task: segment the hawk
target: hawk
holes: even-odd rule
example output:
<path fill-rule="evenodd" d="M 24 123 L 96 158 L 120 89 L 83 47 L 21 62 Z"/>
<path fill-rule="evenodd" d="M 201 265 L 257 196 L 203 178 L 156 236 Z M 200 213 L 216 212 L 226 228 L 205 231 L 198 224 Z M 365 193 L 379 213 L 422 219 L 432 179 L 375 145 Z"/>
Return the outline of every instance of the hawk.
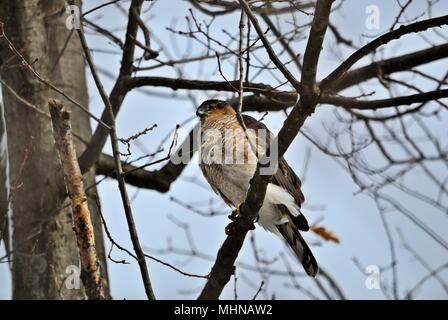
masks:
<path fill-rule="evenodd" d="M 267 141 L 272 134 L 264 124 L 249 116 L 242 114 L 242 119 L 246 127 L 246 133 L 240 122 L 234 108 L 225 101 L 217 100 L 207 100 L 198 107 L 196 113 L 201 123 L 201 152 L 200 167 L 206 179 L 214 191 L 231 207 L 238 213 L 239 205 L 245 201 L 246 195 L 257 166 L 257 155 L 266 152 L 268 143 L 263 144 L 261 139 L 257 139 L 259 130 L 265 130 Z M 257 222 L 267 230 L 276 234 L 287 242 L 303 266 L 308 275 L 315 277 L 318 272 L 318 265 L 311 251 L 300 232 L 309 230 L 308 222 L 300 210 L 301 205 L 304 201 L 304 196 L 301 190 L 301 182 L 285 159 L 281 158 L 278 162 L 278 168 L 267 188 L 265 198 L 258 217 Z M 243 159 L 245 161 L 227 161 L 226 155 L 231 154 L 233 160 Z"/>

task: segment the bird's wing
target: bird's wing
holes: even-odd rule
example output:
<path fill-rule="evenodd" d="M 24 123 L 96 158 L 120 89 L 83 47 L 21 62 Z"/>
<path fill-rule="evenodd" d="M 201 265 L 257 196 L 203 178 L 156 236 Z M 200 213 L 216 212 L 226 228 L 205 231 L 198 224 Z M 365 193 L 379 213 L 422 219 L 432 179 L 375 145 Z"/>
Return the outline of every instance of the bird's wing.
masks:
<path fill-rule="evenodd" d="M 308 275 L 315 277 L 319 270 L 318 265 L 309 247 L 301 235 L 299 230 L 305 231 L 309 230 L 308 222 L 302 213 L 295 217 L 284 205 L 278 205 L 280 211 L 289 218 L 289 222 L 276 225 L 276 228 L 286 241 L 300 261 Z M 293 196 L 294 200 L 299 208 L 304 201 L 304 196 L 301 190 L 301 181 L 283 157 L 279 161 L 279 166 L 277 171 L 273 176 L 272 183 L 281 187 Z M 264 124 L 249 116 L 243 114 L 243 120 L 247 128 L 255 130 L 259 129 L 263 129 L 267 130 L 267 139 L 269 139 L 271 134 L 267 127 Z M 265 141 L 267 149 L 270 145 L 269 141 Z"/>
<path fill-rule="evenodd" d="M 301 181 L 283 157 L 279 161 L 279 166 L 277 172 L 273 176 L 272 183 L 279 186 L 284 189 L 295 198 L 294 199 L 299 208 L 300 208 L 305 199 L 305 198 L 301 190 Z M 266 146 L 268 149 L 270 145 L 269 141 L 271 133 L 267 127 L 261 122 L 247 115 L 243 115 L 243 120 L 247 128 L 255 130 L 262 129 L 267 130 L 267 137 Z M 287 213 L 292 221 L 292 222 L 299 230 L 308 231 L 309 229 L 308 223 L 304 215 L 294 216 L 284 207 L 280 209 Z"/>

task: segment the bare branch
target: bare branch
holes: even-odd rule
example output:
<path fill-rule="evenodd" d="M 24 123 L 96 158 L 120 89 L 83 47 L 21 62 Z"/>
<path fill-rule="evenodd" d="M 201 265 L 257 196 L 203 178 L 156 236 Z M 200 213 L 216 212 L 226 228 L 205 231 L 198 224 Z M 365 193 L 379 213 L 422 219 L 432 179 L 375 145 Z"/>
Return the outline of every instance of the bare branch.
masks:
<path fill-rule="evenodd" d="M 112 107 L 114 117 L 117 114 L 128 91 L 123 82 L 123 78 L 130 76 L 133 70 L 133 66 L 135 47 L 135 41 L 138 29 L 138 23 L 134 16 L 133 9 L 140 13 L 143 1 L 144 0 L 133 0 L 130 5 L 128 16 L 128 23 L 126 33 L 126 38 L 123 46 L 124 48 L 121 61 L 121 66 L 119 74 L 114 86 L 108 98 Z M 79 159 L 80 168 L 83 173 L 87 172 L 89 169 L 97 160 L 102 151 L 104 145 L 107 139 L 109 132 L 102 127 L 98 126 L 95 131 L 88 145 Z M 111 124 L 112 120 L 109 112 L 106 108 L 103 112 L 101 119 L 103 122 Z"/>
<path fill-rule="evenodd" d="M 100 266 L 96 252 L 94 230 L 84 188 L 83 180 L 77 160 L 76 152 L 71 131 L 70 116 L 70 112 L 66 111 L 61 103 L 53 98 L 48 101 L 52 121 L 54 138 L 62 165 L 67 188 L 72 207 L 74 225 L 82 270 L 81 278 L 83 282 L 87 295 L 89 299 L 105 299 L 102 285 Z"/>
<path fill-rule="evenodd" d="M 385 99 L 367 101 L 365 100 L 360 100 L 352 98 L 348 98 L 339 96 L 329 96 L 325 95 L 321 98 L 320 103 L 326 103 L 346 108 L 350 108 L 362 110 L 372 109 L 374 110 L 384 108 L 392 107 L 396 107 L 404 105 L 410 105 L 416 103 L 421 103 L 435 100 L 444 98 L 448 98 L 448 89 L 444 89 L 442 90 L 438 90 L 422 93 L 405 96 L 402 96 Z"/>
<path fill-rule="evenodd" d="M 133 216 L 132 210 L 127 191 L 120 158 L 120 153 L 118 143 L 118 139 L 115 127 L 115 116 L 111 102 L 102 85 L 93 62 L 82 28 L 77 30 L 84 52 L 87 61 L 99 93 L 107 111 L 108 111 L 111 125 L 110 136 L 114 158 L 115 170 L 118 180 L 119 188 L 129 230 L 135 253 L 138 258 L 138 262 L 146 294 L 149 300 L 155 300 L 155 296 L 151 284 L 145 257 L 140 244 Z"/>
<path fill-rule="evenodd" d="M 320 83 L 320 90 L 331 90 L 336 81 L 342 76 L 358 61 L 362 58 L 375 50 L 379 47 L 393 40 L 395 40 L 407 34 L 424 31 L 430 28 L 443 26 L 448 24 L 448 15 L 440 17 L 424 20 L 410 24 L 401 26 L 397 29 L 386 33 L 373 40 L 355 52 L 338 67 Z"/>
<path fill-rule="evenodd" d="M 149 171 L 142 169 L 138 169 L 138 167 L 124 163 L 122 165 L 124 171 L 129 173 L 125 174 L 125 179 L 126 183 L 139 188 L 150 189 L 164 193 L 169 191 L 171 183 L 175 181 L 186 166 L 183 164 L 176 165 L 170 162 L 161 169 L 153 171 Z M 114 157 L 102 153 L 96 164 L 96 173 L 99 175 L 104 175 L 116 179 Z M 169 157 L 164 159 L 164 161 L 169 160 Z"/>
<path fill-rule="evenodd" d="M 260 167 L 262 166 L 259 161 L 244 203 L 240 206 L 241 218 L 231 223 L 228 227 L 230 234 L 226 239 L 218 252 L 216 260 L 210 273 L 210 277 L 200 295 L 198 299 L 217 299 L 230 278 L 234 271 L 234 264 L 248 231 L 253 228 L 253 223 L 264 200 L 268 183 L 271 181 L 272 176 L 268 175 L 260 175 Z M 283 156 L 302 126 L 309 113 L 302 110 L 301 103 L 297 103 L 286 120 L 278 135 L 275 139 L 278 143 L 273 143 L 278 146 L 277 162 Z M 316 40 L 313 34 L 313 29 L 321 38 L 325 33 L 326 25 L 315 26 L 327 22 L 333 0 L 319 0 L 316 5 L 316 9 L 310 34 L 309 41 L 315 41 L 322 43 L 323 39 Z M 253 15 L 245 0 L 239 0 L 249 17 Z M 310 104 L 307 109 L 313 110 L 315 106 Z M 317 60 L 310 58 L 310 63 L 317 63 Z M 310 45 L 310 51 L 314 50 L 315 45 Z M 311 77 L 306 77 L 306 81 L 310 81 Z M 311 67 L 310 72 L 313 72 Z"/>
<path fill-rule="evenodd" d="M 245 0 L 239 0 L 240 4 L 251 21 L 271 60 L 282 73 L 285 77 L 297 91 L 300 91 L 300 83 L 290 72 L 279 59 L 272 47 L 269 41 L 266 37 L 265 34 L 261 28 L 256 17 Z"/>

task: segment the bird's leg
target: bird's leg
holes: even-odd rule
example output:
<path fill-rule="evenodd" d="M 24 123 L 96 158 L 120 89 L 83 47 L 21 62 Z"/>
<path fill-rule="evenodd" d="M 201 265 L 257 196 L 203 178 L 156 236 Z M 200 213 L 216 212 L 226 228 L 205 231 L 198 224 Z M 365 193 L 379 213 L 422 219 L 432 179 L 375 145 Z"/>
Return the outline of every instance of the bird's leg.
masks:
<path fill-rule="evenodd" d="M 241 218 L 241 207 L 242 203 L 241 203 L 236 206 L 236 207 L 228 217 L 232 222 L 228 224 L 226 228 L 225 229 L 225 233 L 228 235 L 230 235 L 234 233 L 237 221 L 237 220 Z M 253 223 L 249 229 L 249 230 L 253 230 L 255 229 L 255 225 Z M 257 216 L 254 222 L 257 222 L 259 218 L 259 217 L 258 213 Z"/>

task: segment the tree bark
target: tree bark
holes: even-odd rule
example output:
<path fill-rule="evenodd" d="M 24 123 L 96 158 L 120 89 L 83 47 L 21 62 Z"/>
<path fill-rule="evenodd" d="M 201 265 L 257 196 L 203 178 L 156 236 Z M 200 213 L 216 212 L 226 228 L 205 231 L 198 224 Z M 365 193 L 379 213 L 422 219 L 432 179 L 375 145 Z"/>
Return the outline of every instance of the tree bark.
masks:
<path fill-rule="evenodd" d="M 19 101 L 7 90 L 3 88 L 3 94 L 8 143 L 11 189 L 12 194 L 11 203 L 13 230 L 12 242 L 13 254 L 13 299 L 85 299 L 84 288 L 66 284 L 75 275 L 72 270 L 79 270 L 79 258 L 67 194 L 61 167 L 54 145 L 50 119 L 32 110 Z M 41 76 L 49 80 L 84 106 L 89 105 L 85 78 L 85 68 L 81 48 L 77 37 L 73 35 L 67 40 L 71 33 L 66 27 L 65 0 L 25 0 L 23 1 L 1 1 L 0 6 L 0 19 L 4 24 L 5 33 L 24 57 Z M 72 111 L 73 131 L 83 140 L 89 140 L 91 133 L 88 116 L 70 103 L 43 84 L 24 67 L 20 67 L 21 61 L 13 56 L 11 51 L 0 38 L 0 57 L 3 64 L 0 70 L 0 77 L 21 96 L 48 114 L 47 100 L 51 96 L 58 98 Z M 95 200 L 97 190 L 89 189 L 89 205 L 92 215 L 99 258 L 104 281 L 103 287 L 108 298 L 107 273 L 101 222 Z M 83 176 L 86 187 L 91 186 L 95 180 L 95 174 L 92 170 Z M 78 139 L 75 145 L 80 154 L 84 149 L 84 144 Z"/>
<path fill-rule="evenodd" d="M 65 181 L 67 187 L 73 213 L 74 230 L 76 234 L 81 265 L 81 276 L 87 297 L 92 300 L 104 299 L 104 295 L 102 287 L 100 267 L 96 251 L 93 227 L 82 175 L 79 166 L 72 133 L 70 118 L 70 114 L 58 100 L 50 98 L 49 105 L 56 148 L 57 148 L 63 169 Z"/>
<path fill-rule="evenodd" d="M 3 242 L 5 251 L 9 252 L 10 247 L 8 212 L 8 198 L 9 192 L 8 188 L 9 182 L 8 180 L 9 170 L 7 142 L 6 126 L 4 114 L 4 109 L 3 104 L 0 104 L 0 249 Z"/>

